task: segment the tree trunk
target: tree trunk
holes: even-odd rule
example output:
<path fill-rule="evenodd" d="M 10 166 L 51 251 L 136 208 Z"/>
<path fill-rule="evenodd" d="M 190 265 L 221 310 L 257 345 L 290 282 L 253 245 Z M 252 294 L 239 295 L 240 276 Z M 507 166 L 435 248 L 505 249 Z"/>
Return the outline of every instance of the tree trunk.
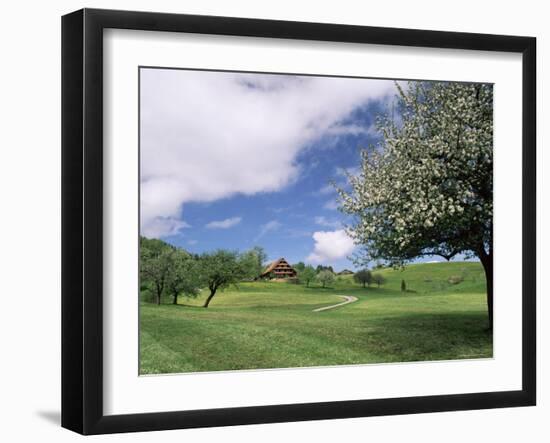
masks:
<path fill-rule="evenodd" d="M 216 292 L 216 289 L 211 289 L 210 295 L 209 295 L 204 304 L 203 307 L 206 308 L 208 307 L 210 302 L 214 296 Z"/>
<path fill-rule="evenodd" d="M 480 259 L 483 266 L 485 272 L 486 282 L 487 300 L 487 304 L 489 324 L 489 330 L 493 331 L 493 259 L 492 254 L 486 254 L 484 250 L 480 255 Z"/>
<path fill-rule="evenodd" d="M 174 293 L 173 296 L 173 304 L 176 305 L 178 304 L 178 293 Z"/>
<path fill-rule="evenodd" d="M 162 289 L 157 283 L 156 288 L 156 304 L 159 305 L 161 304 L 161 297 Z"/>

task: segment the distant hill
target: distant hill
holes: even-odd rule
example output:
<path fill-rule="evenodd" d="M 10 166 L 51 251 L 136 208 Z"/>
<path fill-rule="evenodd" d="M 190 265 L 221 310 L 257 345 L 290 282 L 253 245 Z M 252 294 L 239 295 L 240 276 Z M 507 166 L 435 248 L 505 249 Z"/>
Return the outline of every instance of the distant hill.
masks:
<path fill-rule="evenodd" d="M 377 271 L 381 273 L 388 281 L 385 287 L 399 289 L 401 284 L 401 280 L 404 279 L 408 289 L 420 292 L 436 292 L 440 291 L 463 292 L 467 291 L 480 292 L 484 292 L 486 283 L 484 271 L 480 262 L 442 262 L 440 263 L 423 263 L 407 265 L 403 270 L 396 270 L 389 268 Z M 451 283 L 458 277 L 463 280 L 458 283 Z"/>
<path fill-rule="evenodd" d="M 380 274 L 384 276 L 387 281 L 382 287 L 390 289 L 400 290 L 402 280 L 405 280 L 408 290 L 414 291 L 419 293 L 438 292 L 485 292 L 485 276 L 483 268 L 480 262 L 439 262 L 437 263 L 420 263 L 407 265 L 402 269 L 384 268 L 373 270 L 373 274 Z M 350 275 L 342 277 L 346 279 L 354 277 Z"/>
<path fill-rule="evenodd" d="M 178 249 L 190 253 L 183 248 L 174 246 L 162 240 L 153 238 L 152 239 L 144 237 L 145 236 L 140 236 L 140 249 L 148 249 L 156 251 L 163 249 Z"/>

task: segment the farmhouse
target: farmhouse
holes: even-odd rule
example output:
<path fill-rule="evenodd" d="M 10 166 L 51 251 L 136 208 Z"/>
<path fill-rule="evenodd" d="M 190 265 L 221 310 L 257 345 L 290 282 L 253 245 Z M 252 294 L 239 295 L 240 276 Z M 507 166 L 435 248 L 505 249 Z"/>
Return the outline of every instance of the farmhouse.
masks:
<path fill-rule="evenodd" d="M 350 270 L 346 269 L 342 270 L 342 271 L 337 274 L 339 275 L 350 275 L 354 274 L 354 272 Z"/>
<path fill-rule="evenodd" d="M 260 278 L 287 278 L 296 277 L 297 273 L 289 264 L 284 258 L 279 258 L 281 259 L 276 260 L 269 265 L 260 276 Z"/>

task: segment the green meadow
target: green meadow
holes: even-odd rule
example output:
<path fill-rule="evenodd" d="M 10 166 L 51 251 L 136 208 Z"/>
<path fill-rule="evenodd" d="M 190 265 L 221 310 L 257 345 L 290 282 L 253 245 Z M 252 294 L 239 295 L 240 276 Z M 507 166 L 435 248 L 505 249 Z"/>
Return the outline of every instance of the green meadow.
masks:
<path fill-rule="evenodd" d="M 208 291 L 204 291 L 195 299 L 180 297 L 179 304 L 174 305 L 167 299 L 160 305 L 144 302 L 140 303 L 140 373 L 147 374 L 319 366 L 483 358 L 492 357 L 492 336 L 488 329 L 484 272 L 478 262 L 451 262 L 408 265 L 404 270 L 384 269 L 376 271 L 384 276 L 387 282 L 379 288 L 375 285 L 365 288 L 354 282 L 352 276 L 340 276 L 328 289 L 316 284 L 306 285 L 269 281 L 245 282 L 217 294 L 207 309 L 201 307 Z M 312 312 L 317 308 L 342 302 L 340 295 L 356 296 L 358 301 L 331 310 Z M 406 282 L 407 291 L 401 291 L 402 279 Z"/>

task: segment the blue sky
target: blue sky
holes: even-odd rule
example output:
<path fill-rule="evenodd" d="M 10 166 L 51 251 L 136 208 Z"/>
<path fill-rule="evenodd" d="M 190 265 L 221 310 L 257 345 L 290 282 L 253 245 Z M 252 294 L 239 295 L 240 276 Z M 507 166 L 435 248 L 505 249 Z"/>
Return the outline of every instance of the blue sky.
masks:
<path fill-rule="evenodd" d="M 374 124 L 376 114 L 386 110 L 396 94 L 395 83 L 385 80 L 357 79 L 155 69 L 142 69 L 140 73 L 141 130 L 141 233 L 146 236 L 160 238 L 195 253 L 224 248 L 243 251 L 257 245 L 264 247 L 270 259 L 284 257 L 292 263 L 303 261 L 313 264 L 331 265 L 337 270 L 354 267 L 347 257 L 354 251 L 354 245 L 343 229 L 343 224 L 350 221 L 335 205 L 336 194 L 329 180 L 345 184 L 345 169 L 353 173 L 359 166 L 360 150 L 378 139 Z"/>
<path fill-rule="evenodd" d="M 361 134 L 336 138 L 327 136 L 311 144 L 296 160 L 301 172 L 297 180 L 275 192 L 262 192 L 252 195 L 239 194 L 211 202 L 186 204 L 183 210 L 185 221 L 191 226 L 179 231 L 176 235 L 163 237 L 166 241 L 191 251 L 201 252 L 221 247 L 242 250 L 258 245 L 264 246 L 271 260 L 282 256 L 293 263 L 306 260 L 313 250 L 315 242 L 312 235 L 316 232 L 340 230 L 348 218 L 335 208 L 336 191 L 329 181 L 344 182 L 345 178 L 343 171 L 358 168 L 360 147 L 374 141 L 372 136 Z M 353 266 L 345 257 L 323 260 L 318 263 L 333 265 L 340 269 Z M 369 113 L 353 119 L 356 124 L 364 120 L 368 125 L 373 114 Z M 213 222 L 230 220 L 227 224 L 208 226 Z M 376 103 L 367 107 L 373 111 L 380 106 Z"/>

